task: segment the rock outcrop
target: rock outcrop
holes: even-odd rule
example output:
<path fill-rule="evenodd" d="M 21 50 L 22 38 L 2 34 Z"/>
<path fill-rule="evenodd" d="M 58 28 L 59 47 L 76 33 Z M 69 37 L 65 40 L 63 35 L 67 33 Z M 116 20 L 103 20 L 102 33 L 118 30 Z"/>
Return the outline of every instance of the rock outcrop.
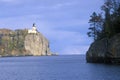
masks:
<path fill-rule="evenodd" d="M 120 63 L 120 34 L 118 34 L 109 39 L 104 38 L 104 39 L 97 41 L 96 41 L 93 43 L 91 45 L 89 49 L 86 54 L 86 58 L 87 62 L 98 63 Z"/>
<path fill-rule="evenodd" d="M 25 38 L 25 50 L 26 50 L 31 54 L 35 56 L 47 55 L 51 55 L 49 47 L 49 42 L 48 41 L 42 34 L 38 33 L 36 34 L 28 34 Z"/>
<path fill-rule="evenodd" d="M 18 29 L 19 30 L 13 30 L 15 31 L 8 29 L 0 29 L 0 56 L 38 56 L 47 55 L 51 55 L 50 49 L 49 46 L 49 41 L 40 33 L 39 32 L 35 33 L 28 33 L 28 30 L 26 29 L 22 30 Z"/>

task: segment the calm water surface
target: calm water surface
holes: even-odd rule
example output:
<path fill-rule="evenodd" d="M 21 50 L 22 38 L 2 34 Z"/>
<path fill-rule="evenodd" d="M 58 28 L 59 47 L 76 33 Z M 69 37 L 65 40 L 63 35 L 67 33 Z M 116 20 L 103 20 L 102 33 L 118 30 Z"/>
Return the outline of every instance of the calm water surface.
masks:
<path fill-rule="evenodd" d="M 98 64 L 94 64 L 86 63 L 85 58 L 85 56 L 45 56 L 43 57 L 12 57 L 0 58 L 0 80 L 120 80 L 120 66 L 118 65 L 110 65 Z"/>

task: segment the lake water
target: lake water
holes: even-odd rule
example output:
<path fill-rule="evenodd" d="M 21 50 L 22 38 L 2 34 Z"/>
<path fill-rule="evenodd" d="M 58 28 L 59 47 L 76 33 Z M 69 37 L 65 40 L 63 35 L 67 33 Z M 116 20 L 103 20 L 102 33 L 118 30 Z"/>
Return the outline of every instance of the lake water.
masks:
<path fill-rule="evenodd" d="M 33 57 L 8 57 L 0 58 L 0 80 L 120 80 L 120 66 L 118 65 L 114 65 L 96 64 L 86 63 L 85 58 L 85 56 L 80 56 L 80 55 L 78 56 L 51 56 Z"/>

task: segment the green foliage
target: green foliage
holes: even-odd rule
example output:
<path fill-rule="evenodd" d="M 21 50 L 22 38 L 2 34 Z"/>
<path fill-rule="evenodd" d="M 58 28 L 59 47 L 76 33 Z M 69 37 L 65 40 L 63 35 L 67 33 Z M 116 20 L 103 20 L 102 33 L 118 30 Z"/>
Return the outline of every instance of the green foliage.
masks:
<path fill-rule="evenodd" d="M 17 51 L 15 50 L 19 51 L 23 51 L 24 49 L 24 43 L 25 37 L 27 34 L 27 30 L 17 30 L 13 31 L 9 30 L 10 31 L 4 30 L 0 30 L 2 33 L 0 33 L 0 55 L 8 55 L 6 54 L 13 55 L 11 54 L 13 50 L 14 51 Z"/>
<path fill-rule="evenodd" d="M 109 38 L 113 36 L 118 33 L 120 33 L 120 3 L 116 0 L 105 0 L 105 3 L 102 5 L 101 10 L 104 12 L 101 12 L 105 14 L 104 15 L 100 14 L 98 14 L 94 12 L 93 13 L 90 17 L 89 24 L 90 22 L 90 25 L 88 35 L 89 37 L 93 37 L 95 41 L 96 40 L 99 40 L 103 38 Z"/>
<path fill-rule="evenodd" d="M 103 26 L 103 21 L 102 14 L 98 14 L 94 12 L 93 13 L 90 17 L 91 17 L 89 21 L 90 25 L 89 30 L 91 30 L 87 33 L 89 37 L 93 37 L 95 41 L 96 40 L 99 38 L 100 38 L 100 34 L 101 34 L 103 29 L 102 24 Z"/>

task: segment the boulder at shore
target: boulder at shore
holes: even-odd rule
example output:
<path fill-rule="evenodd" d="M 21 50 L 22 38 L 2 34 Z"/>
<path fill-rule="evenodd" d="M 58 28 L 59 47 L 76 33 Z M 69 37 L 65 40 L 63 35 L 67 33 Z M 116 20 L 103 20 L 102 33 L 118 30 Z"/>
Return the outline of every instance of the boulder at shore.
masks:
<path fill-rule="evenodd" d="M 118 34 L 114 36 L 109 39 L 104 38 L 104 39 L 97 41 L 96 41 L 91 44 L 89 49 L 86 54 L 86 58 L 87 62 L 96 63 L 112 63 L 119 64 L 120 62 L 120 34 Z"/>

